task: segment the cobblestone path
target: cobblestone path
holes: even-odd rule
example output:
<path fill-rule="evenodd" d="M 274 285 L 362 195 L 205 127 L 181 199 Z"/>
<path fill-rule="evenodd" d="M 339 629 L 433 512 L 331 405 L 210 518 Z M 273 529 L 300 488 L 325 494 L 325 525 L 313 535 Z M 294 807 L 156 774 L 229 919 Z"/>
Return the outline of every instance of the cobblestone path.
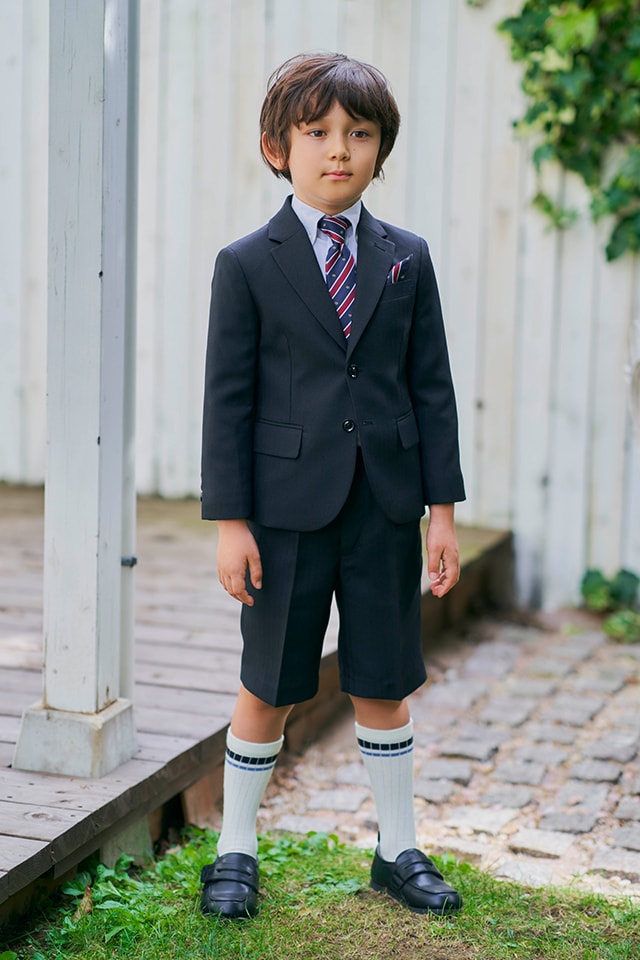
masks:
<path fill-rule="evenodd" d="M 534 885 L 573 884 L 579 888 L 640 897 L 640 647 L 615 644 L 599 631 L 556 631 L 492 622 L 479 622 L 465 636 L 451 635 L 427 656 L 430 681 L 410 699 L 416 740 L 416 807 L 420 845 L 429 853 L 449 853 L 476 863 L 497 875 Z M 358 755 L 349 708 L 302 757 L 282 756 L 261 810 L 260 829 L 317 830 L 336 833 L 342 839 L 372 848 L 376 839 L 375 812 L 366 775 Z"/>

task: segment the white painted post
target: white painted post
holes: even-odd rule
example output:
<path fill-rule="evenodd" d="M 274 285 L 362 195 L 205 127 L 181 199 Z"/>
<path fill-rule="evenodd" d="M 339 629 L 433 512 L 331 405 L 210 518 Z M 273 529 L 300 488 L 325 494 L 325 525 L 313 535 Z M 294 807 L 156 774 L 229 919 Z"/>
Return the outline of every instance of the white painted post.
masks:
<path fill-rule="evenodd" d="M 140 23 L 139 0 L 128 0 L 128 38 L 126 48 L 127 136 L 125 226 L 126 258 L 124 276 L 124 303 L 125 325 L 124 353 L 123 438 L 123 474 L 122 535 L 120 696 L 132 700 L 134 691 L 134 639 L 135 605 L 136 495 L 135 456 L 136 367 L 137 232 L 139 95 L 139 29 Z"/>
<path fill-rule="evenodd" d="M 47 469 L 45 503 L 45 585 L 44 608 L 45 656 L 43 701 L 24 713 L 13 766 L 78 776 L 101 776 L 134 754 L 136 742 L 132 703 L 122 696 L 122 676 L 130 689 L 129 651 L 121 648 L 130 644 L 130 623 L 122 630 L 122 579 L 123 509 L 127 511 L 131 528 L 131 420 L 128 424 L 125 454 L 125 416 L 130 417 L 133 365 L 125 359 L 126 346 L 131 347 L 132 325 L 135 187 L 134 123 L 130 122 L 130 91 L 136 74 L 137 0 L 50 0 L 49 280 Z"/>

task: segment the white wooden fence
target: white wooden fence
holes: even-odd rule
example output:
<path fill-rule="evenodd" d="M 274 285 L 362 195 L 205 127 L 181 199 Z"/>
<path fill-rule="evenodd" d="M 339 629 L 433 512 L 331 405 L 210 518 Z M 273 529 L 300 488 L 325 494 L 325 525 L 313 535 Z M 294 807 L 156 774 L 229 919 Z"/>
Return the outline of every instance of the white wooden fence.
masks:
<path fill-rule="evenodd" d="M 510 62 L 506 41 L 495 32 L 496 22 L 519 9 L 519 0 L 488 0 L 472 8 L 465 0 L 141 0 L 137 471 L 139 490 L 169 496 L 198 495 L 202 372 L 211 267 L 219 246 L 265 222 L 287 192 L 258 159 L 257 118 L 268 74 L 288 56 L 309 49 L 339 50 L 379 65 L 391 80 L 404 119 L 399 141 L 386 166 L 386 183 L 372 186 L 365 200 L 373 213 L 424 234 L 432 247 L 445 308 L 460 411 L 463 458 L 469 500 L 457 511 L 461 520 L 515 530 L 520 601 L 553 607 L 576 599 L 580 576 L 587 566 L 640 568 L 640 266 L 632 258 L 607 266 L 602 235 L 584 218 L 566 234 L 553 233 L 528 203 L 535 187 L 527 146 L 515 141 L 510 122 L 520 114 L 519 69 Z M 38 484 L 44 476 L 48 30 L 47 0 L 0 0 L 0 411 L 0 478 Z M 554 172 L 546 185 L 554 194 L 586 211 L 587 200 L 578 182 Z"/>

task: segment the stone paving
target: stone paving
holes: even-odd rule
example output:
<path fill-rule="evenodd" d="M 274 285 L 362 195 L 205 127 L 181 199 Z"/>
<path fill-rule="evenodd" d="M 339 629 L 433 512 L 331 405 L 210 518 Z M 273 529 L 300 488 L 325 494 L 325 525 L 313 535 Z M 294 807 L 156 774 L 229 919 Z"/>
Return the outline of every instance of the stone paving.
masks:
<path fill-rule="evenodd" d="M 596 629 L 576 633 L 574 628 L 554 629 L 484 621 L 473 625 L 467 634 L 446 636 L 427 657 L 430 681 L 410 699 L 416 740 L 416 807 L 419 841 L 426 852 L 455 854 L 498 875 L 533 885 L 557 884 L 640 898 L 640 646 L 617 645 Z M 359 758 L 348 708 L 303 756 L 282 755 L 260 814 L 259 829 L 335 832 L 341 839 L 372 848 L 376 839 L 375 812 L 366 774 Z"/>

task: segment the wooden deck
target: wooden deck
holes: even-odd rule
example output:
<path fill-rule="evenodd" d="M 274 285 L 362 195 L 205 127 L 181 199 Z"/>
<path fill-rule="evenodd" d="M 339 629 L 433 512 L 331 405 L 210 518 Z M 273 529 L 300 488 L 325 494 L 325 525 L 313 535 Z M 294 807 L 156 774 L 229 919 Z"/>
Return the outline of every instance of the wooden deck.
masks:
<path fill-rule="evenodd" d="M 18 906 L 22 894 L 33 889 L 34 882 L 54 883 L 93 851 L 108 849 L 108 844 L 134 824 L 162 809 L 166 802 L 180 794 L 187 822 L 203 822 L 220 793 L 225 733 L 238 685 L 240 653 L 237 604 L 224 593 L 215 576 L 215 525 L 201 523 L 197 501 L 141 500 L 139 504 L 136 622 L 136 689 L 134 701 L 139 744 L 137 756 L 99 780 L 36 774 L 10 768 L 23 710 L 40 697 L 42 650 L 42 579 L 43 491 L 0 485 L 0 522 L 3 549 L 0 558 L 0 920 Z M 510 535 L 468 528 L 461 532 L 464 573 L 453 604 L 438 603 L 425 596 L 425 613 L 433 630 L 460 617 L 480 600 L 504 600 L 510 565 Z M 338 690 L 335 649 L 336 633 L 334 616 L 325 647 L 319 694 L 313 702 L 295 710 L 287 730 L 288 745 L 298 749 L 344 699 Z"/>

